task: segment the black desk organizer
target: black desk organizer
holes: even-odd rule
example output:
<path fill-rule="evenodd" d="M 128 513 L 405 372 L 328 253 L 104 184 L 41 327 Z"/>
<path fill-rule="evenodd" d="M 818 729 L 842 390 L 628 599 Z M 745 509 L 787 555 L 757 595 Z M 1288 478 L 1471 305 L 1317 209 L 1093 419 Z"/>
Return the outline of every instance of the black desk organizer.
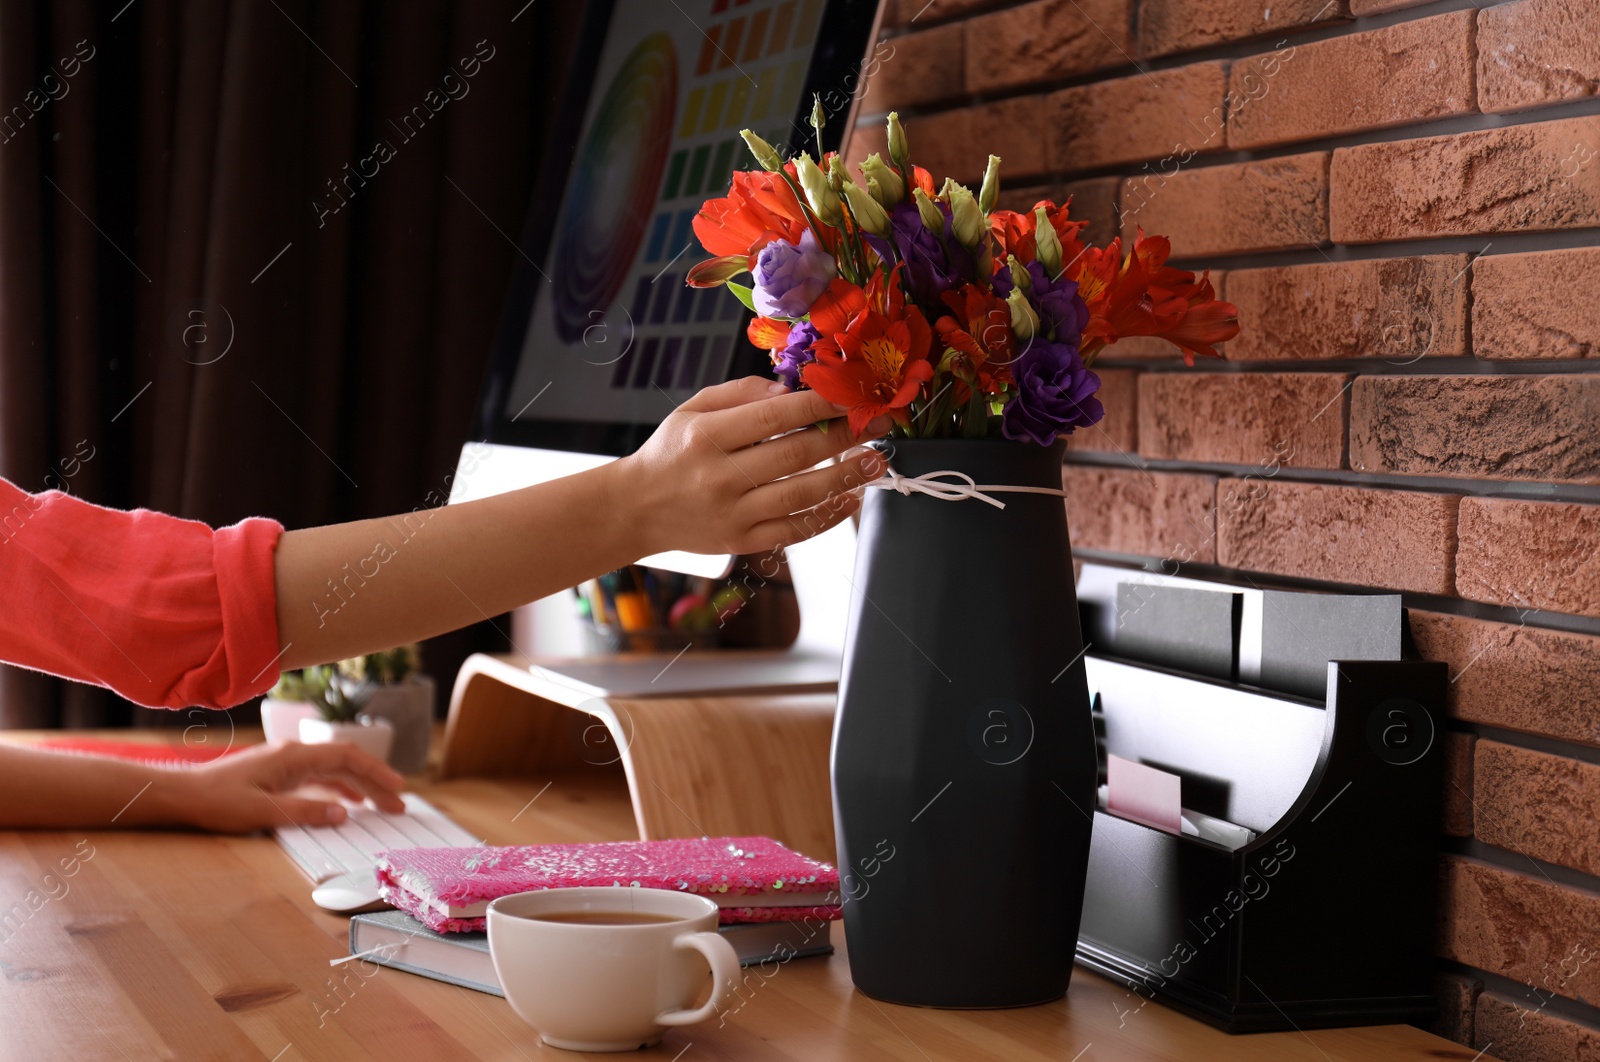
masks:
<path fill-rule="evenodd" d="M 1096 809 L 1077 960 L 1131 989 L 1122 1009 L 1133 1012 L 1152 999 L 1233 1032 L 1428 1021 L 1434 1015 L 1433 955 L 1446 665 L 1406 660 L 1330 661 L 1326 702 L 1144 663 L 1090 654 L 1090 689 L 1096 693 L 1096 725 L 1104 750 L 1182 775 L 1185 807 L 1252 828 L 1258 836 L 1236 851 L 1196 836 L 1176 835 Z"/>

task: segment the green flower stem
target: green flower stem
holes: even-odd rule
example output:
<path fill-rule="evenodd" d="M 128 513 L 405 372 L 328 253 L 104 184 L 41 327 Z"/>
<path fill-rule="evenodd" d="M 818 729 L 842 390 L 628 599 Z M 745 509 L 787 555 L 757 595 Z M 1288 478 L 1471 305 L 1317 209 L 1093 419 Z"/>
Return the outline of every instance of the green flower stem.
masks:
<path fill-rule="evenodd" d="M 846 233 L 846 240 L 854 265 L 862 279 L 859 283 L 864 283 L 871 271 L 867 263 L 864 243 L 861 237 L 862 228 L 853 214 L 847 198 L 841 196 L 841 208 L 851 227 Z"/>
<path fill-rule="evenodd" d="M 785 168 L 778 171 L 783 177 L 794 193 L 811 228 L 820 245 L 826 246 L 826 241 L 823 236 L 820 220 L 811 209 L 809 205 L 803 189 L 795 178 Z"/>

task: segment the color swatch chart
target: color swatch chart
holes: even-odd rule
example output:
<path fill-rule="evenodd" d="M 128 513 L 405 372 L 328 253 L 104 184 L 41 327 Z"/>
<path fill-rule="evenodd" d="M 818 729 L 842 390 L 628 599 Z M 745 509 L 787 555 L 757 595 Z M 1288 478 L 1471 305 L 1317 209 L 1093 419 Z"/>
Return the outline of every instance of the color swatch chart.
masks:
<path fill-rule="evenodd" d="M 664 392 L 675 403 L 699 387 L 722 381 L 764 359 L 742 335 L 743 306 L 726 290 L 687 288 L 684 275 L 705 256 L 691 225 L 704 200 L 726 193 L 734 169 L 755 166 L 738 133 L 749 127 L 779 147 L 799 138 L 794 126 L 825 0 L 617 0 L 552 244 L 507 406 L 513 412 L 553 382 L 540 407 L 542 416 L 601 421 L 658 421 Z"/>

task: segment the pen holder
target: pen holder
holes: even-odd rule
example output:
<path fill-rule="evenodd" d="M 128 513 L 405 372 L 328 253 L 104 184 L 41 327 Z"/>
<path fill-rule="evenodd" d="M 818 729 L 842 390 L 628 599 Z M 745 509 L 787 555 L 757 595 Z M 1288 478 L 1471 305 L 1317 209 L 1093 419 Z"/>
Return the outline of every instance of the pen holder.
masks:
<path fill-rule="evenodd" d="M 633 630 L 625 630 L 614 625 L 589 623 L 584 625 L 584 633 L 589 653 L 596 655 L 630 652 L 677 652 L 686 648 L 701 649 L 716 648 L 718 644 L 717 630 L 689 631 L 657 626 Z"/>

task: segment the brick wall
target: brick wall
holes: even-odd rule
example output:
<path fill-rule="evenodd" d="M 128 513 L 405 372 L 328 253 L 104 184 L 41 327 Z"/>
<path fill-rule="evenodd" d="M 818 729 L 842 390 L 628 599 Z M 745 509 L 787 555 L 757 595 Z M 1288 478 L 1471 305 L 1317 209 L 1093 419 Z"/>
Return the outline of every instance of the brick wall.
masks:
<path fill-rule="evenodd" d="M 898 108 L 918 160 L 938 174 L 975 182 L 990 151 L 1003 156 L 1008 207 L 1069 195 L 1097 239 L 1140 227 L 1172 237 L 1176 259 L 1217 266 L 1223 296 L 1239 306 L 1243 329 L 1221 360 L 1186 369 L 1163 344 L 1129 344 L 1101 363 L 1106 421 L 1074 439 L 1065 476 L 1074 544 L 1081 556 L 1156 564 L 1243 583 L 1329 589 L 1378 588 L 1403 591 L 1420 651 L 1451 666 L 1439 948 L 1442 1034 L 1503 1060 L 1600 1058 L 1600 915 L 1600 3 L 1595 0 L 934 0 L 886 0 L 885 32 L 849 158 L 882 148 L 881 114 Z"/>

